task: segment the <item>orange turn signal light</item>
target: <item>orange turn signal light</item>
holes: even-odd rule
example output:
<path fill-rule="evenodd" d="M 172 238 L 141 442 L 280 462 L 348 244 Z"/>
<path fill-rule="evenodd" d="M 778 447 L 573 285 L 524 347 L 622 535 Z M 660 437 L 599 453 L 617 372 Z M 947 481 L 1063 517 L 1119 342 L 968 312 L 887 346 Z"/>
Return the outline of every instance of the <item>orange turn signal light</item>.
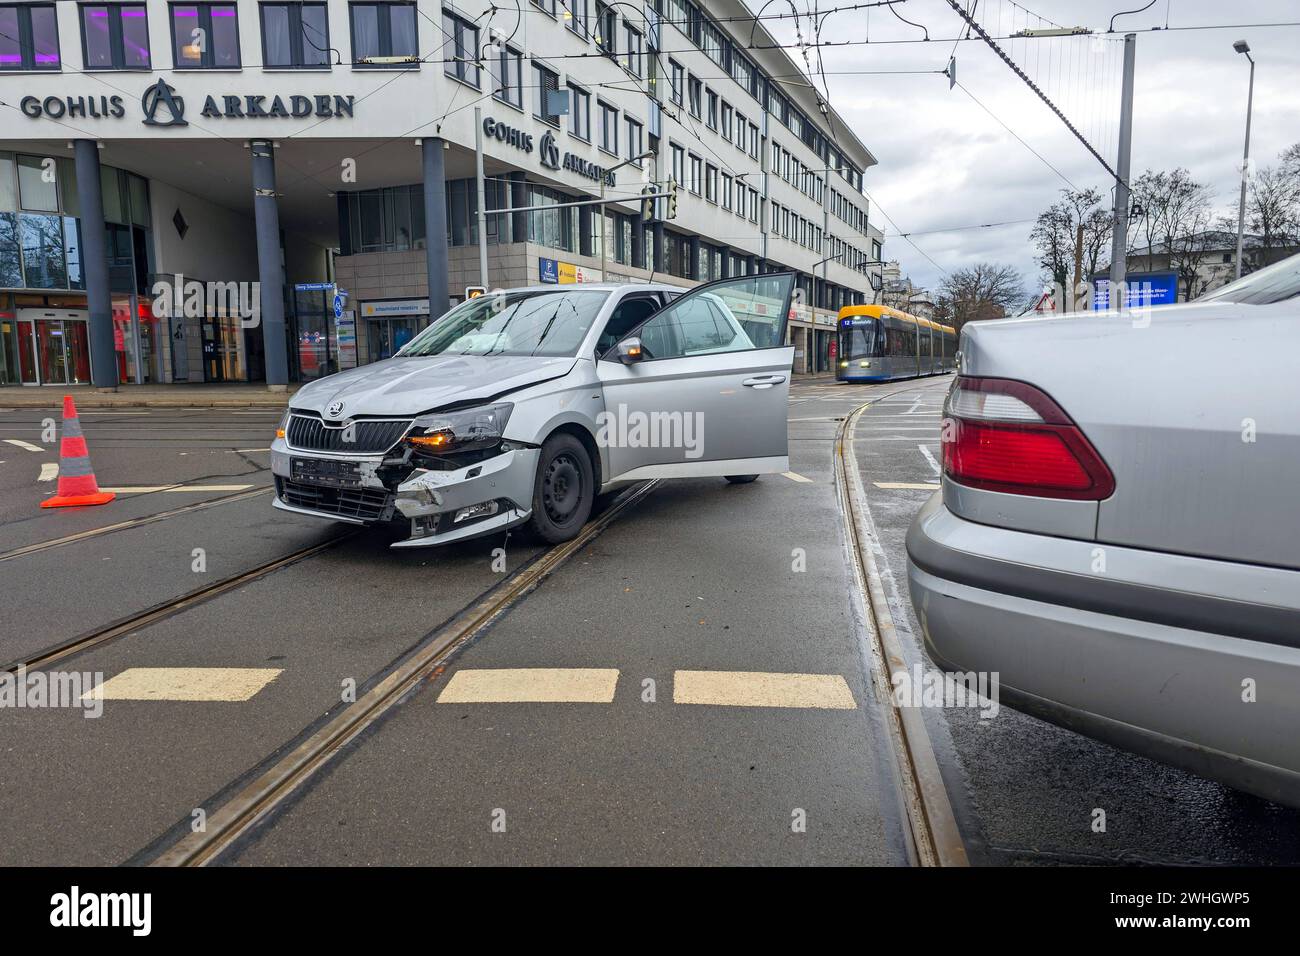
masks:
<path fill-rule="evenodd" d="M 407 437 L 406 441 L 411 444 L 422 447 L 437 448 L 446 447 L 452 440 L 453 436 L 445 432 L 439 432 L 432 435 Z"/>
<path fill-rule="evenodd" d="M 282 428 L 277 428 L 276 433 L 276 437 L 283 440 L 286 436 L 286 431 Z"/>

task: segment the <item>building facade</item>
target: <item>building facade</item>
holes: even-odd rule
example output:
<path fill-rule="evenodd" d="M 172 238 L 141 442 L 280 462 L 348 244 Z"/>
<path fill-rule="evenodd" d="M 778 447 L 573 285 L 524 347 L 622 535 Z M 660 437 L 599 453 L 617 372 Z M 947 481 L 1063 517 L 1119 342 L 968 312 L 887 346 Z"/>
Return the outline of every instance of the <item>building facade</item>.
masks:
<path fill-rule="evenodd" d="M 790 329 L 800 372 L 829 370 L 835 311 L 842 305 L 874 301 L 881 263 L 881 233 L 870 224 L 862 175 L 876 160 L 822 100 L 740 0 L 656 0 L 643 6 L 590 0 L 526 0 L 508 10 L 478 0 L 80 3 L 0 3 L 0 385 L 263 381 L 275 387 L 386 357 L 473 286 L 504 287 L 551 282 L 664 280 L 686 285 L 749 272 L 795 269 L 800 291 Z M 668 181 L 678 183 L 675 214 L 669 219 Z"/>

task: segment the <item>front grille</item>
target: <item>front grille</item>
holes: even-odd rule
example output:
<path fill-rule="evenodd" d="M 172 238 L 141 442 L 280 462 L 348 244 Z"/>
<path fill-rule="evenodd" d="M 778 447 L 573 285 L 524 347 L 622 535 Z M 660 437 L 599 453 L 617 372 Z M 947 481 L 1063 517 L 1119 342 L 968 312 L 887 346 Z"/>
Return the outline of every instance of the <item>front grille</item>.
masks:
<path fill-rule="evenodd" d="M 392 496 L 382 491 L 367 489 L 336 488 L 302 484 L 276 478 L 277 492 L 284 503 L 296 507 L 343 517 L 367 521 L 381 520 L 388 508 Z"/>
<path fill-rule="evenodd" d="M 347 441 L 348 429 L 342 426 L 328 428 L 320 418 L 294 415 L 290 419 L 286 439 L 291 447 L 304 450 L 362 454 L 378 454 L 386 452 L 399 441 L 411 425 L 411 420 L 357 420 L 352 422 L 354 429 L 352 441 Z"/>

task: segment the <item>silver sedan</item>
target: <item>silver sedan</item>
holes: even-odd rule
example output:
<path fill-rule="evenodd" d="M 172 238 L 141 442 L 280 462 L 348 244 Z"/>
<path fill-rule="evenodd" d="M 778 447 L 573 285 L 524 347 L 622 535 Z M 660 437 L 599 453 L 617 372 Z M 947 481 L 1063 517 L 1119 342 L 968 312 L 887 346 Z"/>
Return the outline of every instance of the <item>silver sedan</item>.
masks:
<path fill-rule="evenodd" d="M 1138 311 L 971 323 L 961 331 L 961 370 L 945 405 L 942 490 L 919 512 L 907 536 L 909 591 L 930 656 L 945 670 L 999 672 L 1004 704 L 1287 805 L 1300 805 L 1300 399 L 1295 357 L 1300 353 L 1300 256 L 1248 276 L 1193 303 Z"/>

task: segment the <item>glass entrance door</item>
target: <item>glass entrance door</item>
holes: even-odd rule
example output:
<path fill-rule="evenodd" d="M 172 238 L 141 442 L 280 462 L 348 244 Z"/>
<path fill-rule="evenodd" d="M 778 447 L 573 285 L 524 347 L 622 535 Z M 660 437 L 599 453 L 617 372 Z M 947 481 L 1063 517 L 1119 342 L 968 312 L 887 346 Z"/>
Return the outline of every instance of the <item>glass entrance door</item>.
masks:
<path fill-rule="evenodd" d="M 41 383 L 37 370 L 36 359 L 34 322 L 29 320 L 20 320 L 16 322 L 17 330 L 16 348 L 18 353 L 19 379 L 23 385 L 37 385 Z"/>
<path fill-rule="evenodd" d="M 90 382 L 89 342 L 85 311 L 28 308 L 18 310 L 17 339 L 20 379 L 23 384 L 42 385 L 86 384 Z"/>

